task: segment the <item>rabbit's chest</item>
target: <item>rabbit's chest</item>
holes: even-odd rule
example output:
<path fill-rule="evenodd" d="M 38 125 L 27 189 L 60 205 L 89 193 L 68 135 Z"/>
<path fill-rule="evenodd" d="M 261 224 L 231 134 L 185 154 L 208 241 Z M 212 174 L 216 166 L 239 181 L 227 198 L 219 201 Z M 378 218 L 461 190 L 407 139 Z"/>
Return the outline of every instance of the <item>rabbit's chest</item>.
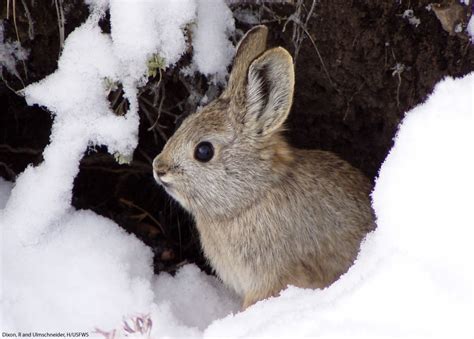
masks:
<path fill-rule="evenodd" d="M 248 230 L 227 225 L 206 225 L 206 227 L 202 227 L 198 224 L 203 251 L 212 266 L 221 279 L 227 284 L 234 288 L 237 292 L 242 294 L 258 283 L 258 275 L 260 270 L 257 266 L 263 264 L 262 256 L 261 246 L 251 234 Z"/>

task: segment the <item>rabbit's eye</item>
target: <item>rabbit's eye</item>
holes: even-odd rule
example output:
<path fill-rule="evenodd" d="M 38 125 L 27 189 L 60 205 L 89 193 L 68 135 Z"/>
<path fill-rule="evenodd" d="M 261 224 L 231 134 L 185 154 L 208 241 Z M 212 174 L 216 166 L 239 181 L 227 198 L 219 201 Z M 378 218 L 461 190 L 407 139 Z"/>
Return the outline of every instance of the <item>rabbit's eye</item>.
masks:
<path fill-rule="evenodd" d="M 201 162 L 207 162 L 212 159 L 212 158 L 214 154 L 214 150 L 213 146 L 210 142 L 204 141 L 205 142 L 201 142 L 196 146 L 195 150 L 194 155 L 197 160 Z"/>

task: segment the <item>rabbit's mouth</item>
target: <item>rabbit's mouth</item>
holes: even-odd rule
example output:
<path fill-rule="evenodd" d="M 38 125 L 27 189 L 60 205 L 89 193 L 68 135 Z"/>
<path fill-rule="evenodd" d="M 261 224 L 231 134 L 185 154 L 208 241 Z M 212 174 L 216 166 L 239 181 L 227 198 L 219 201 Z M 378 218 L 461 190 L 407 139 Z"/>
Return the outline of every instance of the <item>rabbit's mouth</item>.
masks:
<path fill-rule="evenodd" d="M 171 184 L 162 179 L 154 170 L 153 172 L 153 176 L 155 180 L 158 184 L 162 186 L 166 189 L 169 190 L 167 189 L 171 188 Z"/>
<path fill-rule="evenodd" d="M 157 176 L 155 176 L 155 179 L 158 184 L 162 186 L 167 193 L 172 197 L 176 199 L 176 196 L 175 191 L 172 184 L 168 182 L 166 182 Z"/>
<path fill-rule="evenodd" d="M 156 175 L 154 175 L 156 181 L 159 185 L 163 187 L 167 194 L 177 201 L 181 203 L 184 207 L 186 206 L 183 201 L 183 199 L 181 199 L 173 184 L 166 182 Z"/>
<path fill-rule="evenodd" d="M 166 188 L 170 188 L 171 186 L 171 184 L 164 181 L 159 178 L 158 179 L 158 183 L 164 187 Z"/>

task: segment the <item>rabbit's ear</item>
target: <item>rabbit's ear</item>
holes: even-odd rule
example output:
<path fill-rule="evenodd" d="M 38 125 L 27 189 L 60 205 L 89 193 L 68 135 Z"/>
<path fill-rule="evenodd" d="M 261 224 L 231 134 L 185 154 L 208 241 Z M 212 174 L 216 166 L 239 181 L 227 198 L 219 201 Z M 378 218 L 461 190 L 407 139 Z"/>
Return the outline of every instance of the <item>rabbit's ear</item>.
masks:
<path fill-rule="evenodd" d="M 248 69 L 252 61 L 266 50 L 266 45 L 268 32 L 268 28 L 262 24 L 254 27 L 247 32 L 240 41 L 236 49 L 237 49 L 233 64 L 232 71 L 229 78 L 228 85 L 222 96 L 225 97 L 241 97 L 245 94 L 244 89 L 246 81 Z"/>
<path fill-rule="evenodd" d="M 284 123 L 289 113 L 292 103 L 294 87 L 294 69 L 292 57 L 284 48 L 278 47 L 269 50 L 253 61 L 249 67 L 246 88 L 246 110 L 243 118 L 243 122 L 247 129 L 252 131 L 259 135 L 268 135 L 276 131 Z"/>

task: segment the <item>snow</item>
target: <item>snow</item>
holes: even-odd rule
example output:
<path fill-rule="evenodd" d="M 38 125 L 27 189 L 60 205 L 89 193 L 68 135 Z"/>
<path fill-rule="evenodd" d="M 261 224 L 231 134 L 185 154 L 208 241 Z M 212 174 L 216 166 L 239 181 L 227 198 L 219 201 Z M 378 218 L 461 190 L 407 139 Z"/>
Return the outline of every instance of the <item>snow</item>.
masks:
<path fill-rule="evenodd" d="M 111 221 L 100 217 L 88 211 L 72 211 L 59 220 L 60 229 L 48 235 L 47 239 L 34 246 L 24 246 L 13 240 L 10 234 L 6 233 L 2 243 L 2 329 L 14 332 L 18 330 L 27 331 L 37 330 L 46 331 L 70 331 L 74 329 L 92 330 L 96 324 L 107 327 L 116 326 L 117 319 L 121 319 L 123 315 L 148 309 L 153 297 L 150 284 L 152 255 L 150 250 L 135 238 L 127 234 Z"/>
<path fill-rule="evenodd" d="M 412 25 L 416 27 L 418 27 L 421 22 L 421 20 L 417 17 L 414 14 L 413 10 L 411 9 L 406 9 L 402 15 L 403 18 L 408 20 L 408 22 Z"/>
<path fill-rule="evenodd" d="M 166 273 L 161 273 L 157 278 L 155 282 L 155 301 L 158 303 L 165 303 L 169 305 L 171 312 L 176 319 L 179 319 L 182 324 L 189 327 L 194 327 L 200 330 L 204 330 L 213 320 L 222 318 L 231 312 L 239 312 L 240 304 L 238 297 L 223 287 L 221 282 L 215 276 L 209 276 L 200 271 L 195 265 L 185 265 L 174 277 Z"/>
<path fill-rule="evenodd" d="M 474 40 L 474 15 L 472 15 L 469 21 L 466 29 L 468 33 L 469 34 L 471 39 L 471 44 Z"/>
<path fill-rule="evenodd" d="M 48 107 L 55 117 L 52 129 L 51 142 L 44 151 L 44 163 L 38 167 L 28 167 L 24 174 L 18 178 L 5 214 L 7 224 L 18 224 L 14 229 L 23 242 L 30 243 L 40 235 L 56 227 L 55 222 L 69 208 L 73 181 L 77 173 L 79 162 L 88 145 L 106 145 L 111 153 L 132 154 L 137 142 L 138 115 L 136 111 L 131 111 L 124 117 L 118 117 L 110 110 L 106 95 L 104 78 L 120 79 L 119 65 L 112 51 L 112 41 L 102 33 L 94 21 L 90 20 L 70 34 L 61 58 L 58 63 L 58 70 L 38 83 L 28 86 L 24 91 L 28 104 L 37 104 Z"/>
<path fill-rule="evenodd" d="M 170 66 L 177 62 L 186 49 L 186 41 L 183 29 L 195 19 L 196 11 L 196 1 L 190 0 L 170 1 L 166 0 L 148 1 L 124 0 L 110 0 L 111 34 L 115 52 L 119 57 L 122 66 L 136 79 L 146 74 L 146 63 L 155 52 L 165 60 L 165 66 Z"/>
<path fill-rule="evenodd" d="M 235 29 L 233 15 L 231 11 L 223 0 L 198 0 L 197 22 L 193 30 L 193 62 L 199 72 L 205 75 L 217 75 L 217 82 L 223 82 L 227 73 L 227 66 L 229 66 L 234 54 L 234 48 L 229 38 L 233 33 Z"/>
<path fill-rule="evenodd" d="M 233 13 L 235 18 L 239 21 L 246 24 L 251 25 L 257 25 L 261 22 L 258 16 L 255 12 L 250 9 L 246 8 L 238 8 L 233 11 Z"/>
<path fill-rule="evenodd" d="M 10 195 L 12 187 L 11 183 L 5 180 L 1 177 L 0 178 L 0 210 L 2 210 L 5 206 Z"/>
<path fill-rule="evenodd" d="M 89 211 L 79 211 L 69 210 L 59 221 L 60 229 L 50 233 L 41 243 L 27 247 L 15 241 L 11 234 L 4 232 L 6 224 L 2 223 L 1 307 L 0 327 L 5 331 L 13 333 L 18 331 L 67 332 L 74 330 L 92 331 L 96 328 L 105 330 L 120 326 L 122 318 L 144 313 L 152 313 L 155 334 L 174 336 L 178 335 L 195 336 L 213 320 L 224 316 L 231 311 L 237 311 L 239 306 L 236 297 L 226 290 L 216 278 L 203 274 L 197 267 L 189 265 L 182 268 L 174 278 L 165 273 L 153 277 L 151 250 L 133 236 L 127 234 L 116 224 Z M 8 198 L 12 184 L 0 178 L 0 209 Z M 192 301 L 202 305 L 198 311 L 188 303 Z M 182 320 L 177 317 L 187 314 Z"/>
<path fill-rule="evenodd" d="M 262 301 L 240 313 L 240 301 L 215 278 L 206 274 L 193 265 L 185 265 L 174 275 L 152 273 L 152 251 L 113 222 L 90 211 L 76 211 L 70 205 L 73 181 L 78 172 L 79 162 L 87 148 L 96 145 L 106 145 L 111 153 L 130 155 L 136 145 L 138 121 L 136 99 L 137 87 L 144 79 L 147 58 L 156 53 L 164 57 L 169 67 L 179 56 L 184 43 L 183 26 L 197 15 L 200 21 L 199 7 L 205 2 L 133 2 L 137 7 L 126 12 L 125 1 L 89 1 L 93 13 L 87 21 L 68 36 L 56 72 L 24 90 L 28 103 L 46 106 L 54 115 L 51 141 L 44 151 L 44 162 L 37 167 L 29 166 L 12 184 L 0 179 L 0 242 L 1 246 L 0 327 L 6 334 L 21 331 L 58 332 L 83 331 L 109 333 L 115 330 L 116 338 L 125 336 L 129 329 L 143 328 L 140 324 L 150 324 L 135 333 L 135 337 L 168 337 L 317 336 L 325 338 L 435 337 L 444 338 L 464 338 L 471 332 L 474 309 L 473 226 L 471 207 L 473 184 L 472 142 L 474 73 L 457 80 L 447 78 L 437 85 L 429 99 L 406 114 L 395 140 L 395 144 L 380 171 L 372 197 L 378 228 L 366 238 L 354 266 L 332 286 L 323 290 L 311 290 L 289 287 L 278 297 Z M 124 117 L 115 116 L 106 98 L 109 81 L 122 82 L 131 108 Z M 102 34 L 97 22 L 107 5 L 111 7 L 112 35 Z M 214 34 L 212 46 L 226 50 L 225 35 Z M 149 28 L 154 39 L 136 39 Z M 175 40 L 175 46 L 165 46 L 169 39 Z"/>
<path fill-rule="evenodd" d="M 10 74 L 14 75 L 18 78 L 21 78 L 16 68 L 16 64 L 20 61 L 25 61 L 28 57 L 28 52 L 22 47 L 18 41 L 11 42 L 9 41 L 5 41 L 4 30 L 4 25 L 3 20 L 0 20 L 0 66 L 2 71 L 0 74 L 4 73 L 3 72 L 4 66 Z"/>

